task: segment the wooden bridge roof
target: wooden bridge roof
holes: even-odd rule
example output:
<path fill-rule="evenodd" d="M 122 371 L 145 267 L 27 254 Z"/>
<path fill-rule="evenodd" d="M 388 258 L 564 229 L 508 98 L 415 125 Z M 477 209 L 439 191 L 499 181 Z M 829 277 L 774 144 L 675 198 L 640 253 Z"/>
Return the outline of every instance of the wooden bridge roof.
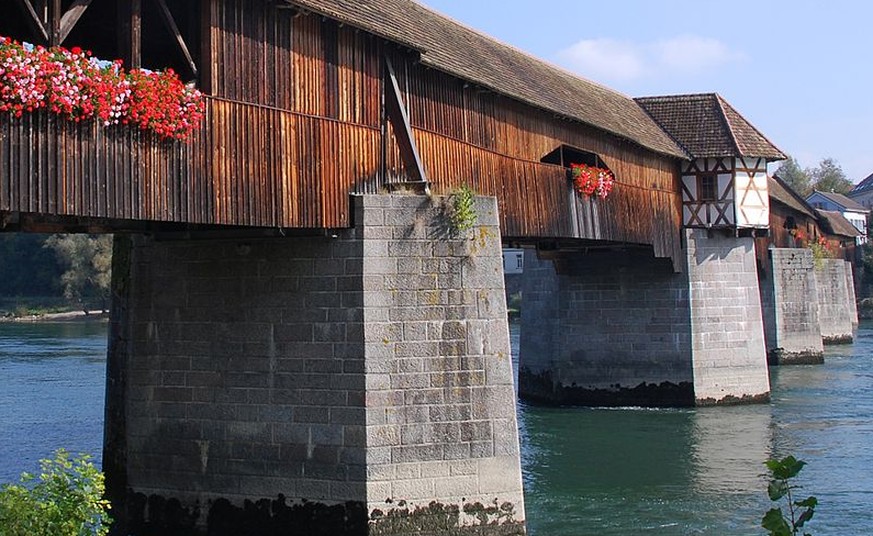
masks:
<path fill-rule="evenodd" d="M 284 0 L 289 3 L 367 31 L 418 51 L 423 64 L 496 92 L 574 120 L 581 121 L 638 144 L 657 153 L 686 158 L 685 152 L 629 97 L 569 73 L 454 21 L 412 0 Z"/>
<path fill-rule="evenodd" d="M 784 159 L 788 157 L 780 150 L 718 94 L 714 93 L 699 94 L 645 97 L 635 99 L 661 127 L 665 130 L 694 158 L 721 157 L 760 157 L 771 161 Z"/>
<path fill-rule="evenodd" d="M 775 200 L 796 211 L 812 218 L 816 218 L 813 208 L 808 205 L 805 200 L 781 179 L 777 176 L 768 176 L 768 191 L 771 201 Z"/>

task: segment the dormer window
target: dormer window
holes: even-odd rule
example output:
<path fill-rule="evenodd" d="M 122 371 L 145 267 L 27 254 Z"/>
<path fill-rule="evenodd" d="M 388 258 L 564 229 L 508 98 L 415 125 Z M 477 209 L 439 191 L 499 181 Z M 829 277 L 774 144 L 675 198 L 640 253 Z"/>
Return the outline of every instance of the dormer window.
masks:
<path fill-rule="evenodd" d="M 579 149 L 566 145 L 561 145 L 546 155 L 540 160 L 544 163 L 558 165 L 569 169 L 572 164 L 582 164 L 593 167 L 608 168 L 603 161 L 597 154 Z"/>

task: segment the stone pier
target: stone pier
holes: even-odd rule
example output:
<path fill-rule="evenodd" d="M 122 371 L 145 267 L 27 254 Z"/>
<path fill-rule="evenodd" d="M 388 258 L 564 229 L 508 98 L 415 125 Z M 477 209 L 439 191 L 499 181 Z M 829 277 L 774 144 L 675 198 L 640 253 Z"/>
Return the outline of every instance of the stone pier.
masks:
<path fill-rule="evenodd" d="M 113 288 L 105 458 L 109 492 L 127 534 L 227 534 L 386 535 L 525 534 L 515 405 L 496 203 L 492 198 L 476 199 L 477 226 L 457 237 L 449 227 L 446 203 L 438 197 L 385 195 L 353 197 L 354 228 L 310 237 L 174 240 L 172 236 L 118 238 Z"/>
<path fill-rule="evenodd" d="M 823 364 L 823 352 L 816 281 L 812 251 L 806 248 L 770 248 L 768 252 L 769 262 L 762 274 L 760 282 L 766 341 L 769 361 L 771 365 L 804 364 Z"/>
<path fill-rule="evenodd" d="M 686 233 L 686 271 L 676 274 L 669 259 L 657 259 L 643 250 L 553 254 L 545 261 L 531 251 L 526 256 L 520 355 L 519 395 L 527 399 L 544 403 L 604 406 L 682 406 L 760 402 L 769 398 L 769 383 L 753 239 L 689 229 Z"/>
<path fill-rule="evenodd" d="M 851 282 L 851 265 L 846 261 L 839 259 L 818 259 L 814 271 L 818 296 L 818 311 L 821 327 L 821 336 L 824 344 L 844 344 L 852 342 L 858 323 L 857 310 L 854 297 L 854 288 Z"/>

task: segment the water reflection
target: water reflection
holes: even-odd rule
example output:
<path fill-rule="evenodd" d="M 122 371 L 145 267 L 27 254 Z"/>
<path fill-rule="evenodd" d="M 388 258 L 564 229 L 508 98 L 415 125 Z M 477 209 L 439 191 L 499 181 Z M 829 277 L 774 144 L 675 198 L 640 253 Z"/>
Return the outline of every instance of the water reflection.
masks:
<path fill-rule="evenodd" d="M 690 459 L 693 466 L 693 484 L 697 493 L 746 493 L 750 490 L 763 489 L 766 484 L 762 475 L 765 471 L 762 463 L 772 456 L 773 435 L 772 408 L 769 404 L 744 407 L 730 407 L 702 408 L 692 412 L 692 430 Z"/>

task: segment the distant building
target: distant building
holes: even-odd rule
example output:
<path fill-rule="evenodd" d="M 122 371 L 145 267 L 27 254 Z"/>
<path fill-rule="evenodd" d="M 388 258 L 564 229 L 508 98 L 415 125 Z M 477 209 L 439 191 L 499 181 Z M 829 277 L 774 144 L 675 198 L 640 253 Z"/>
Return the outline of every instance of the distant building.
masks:
<path fill-rule="evenodd" d="M 847 195 L 850 198 L 866 208 L 873 209 L 873 175 L 872 173 L 853 188 Z"/>
<path fill-rule="evenodd" d="M 838 212 L 856 228 L 859 234 L 856 238 L 856 244 L 861 245 L 867 243 L 867 218 L 871 211 L 856 201 L 844 195 L 832 192 L 824 192 L 816 190 L 806 198 L 807 203 L 813 207 L 820 210 Z"/>

